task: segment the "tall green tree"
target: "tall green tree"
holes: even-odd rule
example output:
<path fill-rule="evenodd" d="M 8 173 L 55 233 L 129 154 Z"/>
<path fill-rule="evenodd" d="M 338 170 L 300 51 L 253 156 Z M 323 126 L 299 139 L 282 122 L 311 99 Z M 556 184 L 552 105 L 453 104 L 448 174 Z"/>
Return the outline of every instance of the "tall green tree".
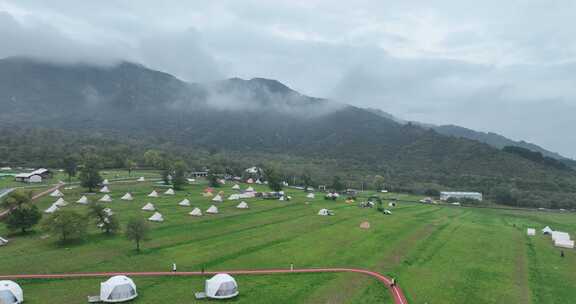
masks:
<path fill-rule="evenodd" d="M 219 177 L 215 174 L 213 172 L 209 172 L 207 177 L 209 184 L 210 187 L 220 187 L 221 185 L 219 182 Z"/>
<path fill-rule="evenodd" d="M 9 230 L 19 230 L 24 233 L 38 223 L 41 218 L 41 213 L 39 212 L 37 207 L 31 204 L 31 192 L 29 192 L 18 190 L 10 193 L 3 203 L 3 206 L 10 211 L 9 212 L 6 221 L 6 225 Z"/>
<path fill-rule="evenodd" d="M 384 190 L 385 184 L 385 179 L 383 176 L 379 175 L 375 175 L 373 179 L 374 188 L 378 191 Z"/>
<path fill-rule="evenodd" d="M 183 189 L 182 188 L 186 183 L 186 173 L 188 169 L 187 164 L 183 161 L 178 161 L 174 163 L 174 175 L 172 179 L 172 183 L 174 187 L 174 189 L 179 190 Z"/>
<path fill-rule="evenodd" d="M 304 192 L 305 190 L 306 192 L 308 187 L 313 187 L 313 183 L 312 178 L 309 172 L 304 172 L 301 177 L 302 180 L 302 184 L 304 188 Z"/>
<path fill-rule="evenodd" d="M 120 227 L 119 223 L 117 219 L 114 215 L 110 215 L 106 212 L 105 207 L 100 204 L 94 203 L 89 206 L 89 216 L 93 218 L 98 226 L 104 233 L 109 235 L 117 233 L 119 231 Z"/>
<path fill-rule="evenodd" d="M 68 176 L 68 182 L 71 182 L 72 177 L 76 177 L 78 170 L 78 162 L 75 156 L 68 156 L 64 158 L 62 162 L 62 166 L 65 172 Z"/>
<path fill-rule="evenodd" d="M 65 243 L 72 240 L 81 239 L 85 236 L 87 229 L 87 224 L 86 217 L 73 210 L 60 210 L 52 214 L 42 221 L 42 227 L 46 232 L 58 234 L 61 242 Z"/>
<path fill-rule="evenodd" d="M 147 238 L 149 231 L 149 227 L 148 223 L 146 223 L 144 219 L 140 218 L 133 218 L 129 220 L 129 221 L 126 227 L 126 237 L 135 243 L 137 252 L 140 252 L 140 243 Z"/>
<path fill-rule="evenodd" d="M 282 190 L 283 186 L 282 184 L 282 180 L 280 174 L 272 167 L 266 167 L 264 170 L 264 174 L 269 187 L 272 191 L 278 192 Z"/>
<path fill-rule="evenodd" d="M 340 177 L 338 176 L 334 176 L 331 187 L 333 191 L 340 192 L 344 190 L 345 189 L 345 185 L 342 182 Z"/>
<path fill-rule="evenodd" d="M 92 192 L 97 186 L 101 184 L 103 180 L 99 172 L 98 161 L 94 158 L 88 158 L 85 162 L 83 167 L 80 173 L 79 177 L 82 187 L 88 188 L 89 192 Z"/>
<path fill-rule="evenodd" d="M 128 175 L 131 176 L 133 170 L 136 168 L 137 164 L 134 160 L 130 159 L 127 159 L 125 162 L 125 166 L 128 171 Z"/>
<path fill-rule="evenodd" d="M 161 152 L 157 150 L 148 150 L 143 155 L 144 159 L 144 163 L 148 166 L 153 167 L 157 169 L 162 169 L 163 162 L 164 158 Z"/>
<path fill-rule="evenodd" d="M 1 205 L 4 209 L 12 209 L 22 207 L 22 206 L 30 204 L 32 199 L 32 192 L 29 191 L 18 190 L 11 192 L 5 199 Z"/>

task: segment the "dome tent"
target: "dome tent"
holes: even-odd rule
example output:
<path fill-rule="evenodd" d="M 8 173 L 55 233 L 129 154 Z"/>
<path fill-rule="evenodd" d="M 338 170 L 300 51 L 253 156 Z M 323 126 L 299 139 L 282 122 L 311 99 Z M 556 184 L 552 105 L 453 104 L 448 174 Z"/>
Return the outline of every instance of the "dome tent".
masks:
<path fill-rule="evenodd" d="M 106 186 L 105 186 L 101 188 L 100 191 L 102 193 L 110 193 L 110 191 L 108 187 Z"/>
<path fill-rule="evenodd" d="M 148 203 L 144 205 L 141 209 L 145 211 L 155 211 L 155 208 L 153 204 L 152 203 Z"/>
<path fill-rule="evenodd" d="M 200 209 L 198 208 L 194 208 L 189 214 L 189 215 L 194 216 L 202 216 L 202 213 Z"/>
<path fill-rule="evenodd" d="M 218 208 L 214 205 L 210 206 L 206 211 L 206 213 L 212 214 L 216 214 L 219 213 Z"/>
<path fill-rule="evenodd" d="M 190 201 L 188 199 L 184 199 L 177 204 L 180 206 L 190 206 Z"/>
<path fill-rule="evenodd" d="M 163 193 L 166 195 L 175 195 L 175 192 L 173 188 L 170 188 Z"/>
<path fill-rule="evenodd" d="M 87 197 L 86 196 L 82 196 L 78 201 L 76 201 L 77 203 L 82 204 L 88 204 L 89 202 Z"/>
<path fill-rule="evenodd" d="M 51 193 L 50 194 L 51 197 L 61 197 L 65 196 L 63 194 L 60 190 L 57 189 L 55 190 Z"/>
<path fill-rule="evenodd" d="M 163 222 L 164 220 L 162 214 L 158 212 L 156 212 L 149 218 L 147 219 L 150 221 L 159 222 Z"/>
<path fill-rule="evenodd" d="M 119 275 L 120 276 L 115 276 L 102 283 L 100 289 L 100 301 L 107 303 L 115 303 L 129 301 L 137 297 L 138 296 L 136 286 L 133 281 L 129 278 L 125 276 Z"/>
<path fill-rule="evenodd" d="M 110 202 L 112 201 L 112 197 L 111 199 L 110 195 L 107 194 L 105 195 L 101 198 L 98 200 L 101 202 Z"/>
<path fill-rule="evenodd" d="M 226 299 L 234 297 L 238 295 L 238 287 L 237 283 L 233 277 L 227 274 L 218 274 L 213 277 L 207 280 L 205 284 L 205 292 L 207 297 L 215 299 Z"/>
<path fill-rule="evenodd" d="M 150 197 L 158 197 L 158 193 L 154 190 L 147 196 Z"/>
<path fill-rule="evenodd" d="M 240 209 L 247 209 L 249 208 L 248 204 L 244 201 L 243 201 L 237 205 L 237 208 Z"/>
<path fill-rule="evenodd" d="M 129 201 L 133 200 L 133 195 L 132 197 L 131 193 L 127 192 L 129 193 L 126 193 L 123 197 L 122 195 L 121 200 L 125 200 Z"/>
<path fill-rule="evenodd" d="M 12 281 L 6 280 L 2 280 L 0 283 L 0 303 L 5 304 L 18 304 L 24 302 L 23 291 L 21 287 L 16 283 Z"/>

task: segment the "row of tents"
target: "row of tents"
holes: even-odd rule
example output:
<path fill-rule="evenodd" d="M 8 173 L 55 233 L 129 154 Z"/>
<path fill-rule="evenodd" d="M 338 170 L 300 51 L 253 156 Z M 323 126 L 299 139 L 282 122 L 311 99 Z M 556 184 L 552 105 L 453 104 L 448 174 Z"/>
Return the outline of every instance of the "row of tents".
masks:
<path fill-rule="evenodd" d="M 110 303 L 117 303 L 130 301 L 138 297 L 137 286 L 131 278 L 123 275 L 118 275 L 110 278 L 104 282 L 100 283 L 100 291 L 98 296 L 88 296 L 88 302 L 93 303 L 99 302 Z M 232 276 L 223 273 L 216 275 L 205 281 L 204 291 L 201 296 L 214 299 L 227 299 L 235 297 L 239 294 L 237 281 Z M 5 304 L 19 304 L 24 302 L 24 292 L 20 285 L 13 281 L 3 280 L 0 283 L 0 303 Z"/>
<path fill-rule="evenodd" d="M 554 246 L 562 248 L 573 249 L 575 244 L 573 240 L 571 240 L 570 234 L 566 232 L 559 231 L 555 231 L 548 226 L 547 226 L 541 230 L 544 235 L 550 235 L 553 242 Z M 527 228 L 527 235 L 532 236 L 536 235 L 536 230 L 533 228 Z"/>

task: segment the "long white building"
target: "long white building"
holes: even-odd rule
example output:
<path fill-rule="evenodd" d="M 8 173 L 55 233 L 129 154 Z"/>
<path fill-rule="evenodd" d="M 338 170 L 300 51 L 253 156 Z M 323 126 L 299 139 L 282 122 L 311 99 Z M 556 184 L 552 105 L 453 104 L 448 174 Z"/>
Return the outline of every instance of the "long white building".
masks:
<path fill-rule="evenodd" d="M 458 199 L 472 199 L 476 200 L 481 201 L 483 200 L 483 196 L 482 193 L 476 192 L 441 192 L 440 197 L 441 201 L 445 201 L 451 198 Z"/>

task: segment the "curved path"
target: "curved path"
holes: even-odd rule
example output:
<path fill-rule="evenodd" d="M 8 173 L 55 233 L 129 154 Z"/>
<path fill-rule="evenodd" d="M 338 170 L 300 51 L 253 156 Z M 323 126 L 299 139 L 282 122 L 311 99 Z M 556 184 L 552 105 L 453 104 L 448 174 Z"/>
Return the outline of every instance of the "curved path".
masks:
<path fill-rule="evenodd" d="M 0 275 L 0 280 L 9 279 L 58 279 L 79 278 L 102 277 L 107 277 L 117 275 L 124 275 L 137 277 L 168 276 L 193 276 L 214 275 L 220 273 L 226 273 L 236 275 L 265 275 L 276 274 L 299 273 L 343 273 L 343 272 L 364 274 L 375 278 L 384 284 L 392 294 L 395 304 L 408 304 L 408 303 L 401 289 L 397 285 L 390 287 L 391 279 L 377 272 L 362 269 L 348 268 L 313 268 L 311 269 L 296 269 L 292 270 L 288 269 L 245 270 L 235 270 L 214 272 L 210 271 L 202 272 L 112 272 L 90 273 L 53 274 L 31 274 L 9 275 Z"/>

